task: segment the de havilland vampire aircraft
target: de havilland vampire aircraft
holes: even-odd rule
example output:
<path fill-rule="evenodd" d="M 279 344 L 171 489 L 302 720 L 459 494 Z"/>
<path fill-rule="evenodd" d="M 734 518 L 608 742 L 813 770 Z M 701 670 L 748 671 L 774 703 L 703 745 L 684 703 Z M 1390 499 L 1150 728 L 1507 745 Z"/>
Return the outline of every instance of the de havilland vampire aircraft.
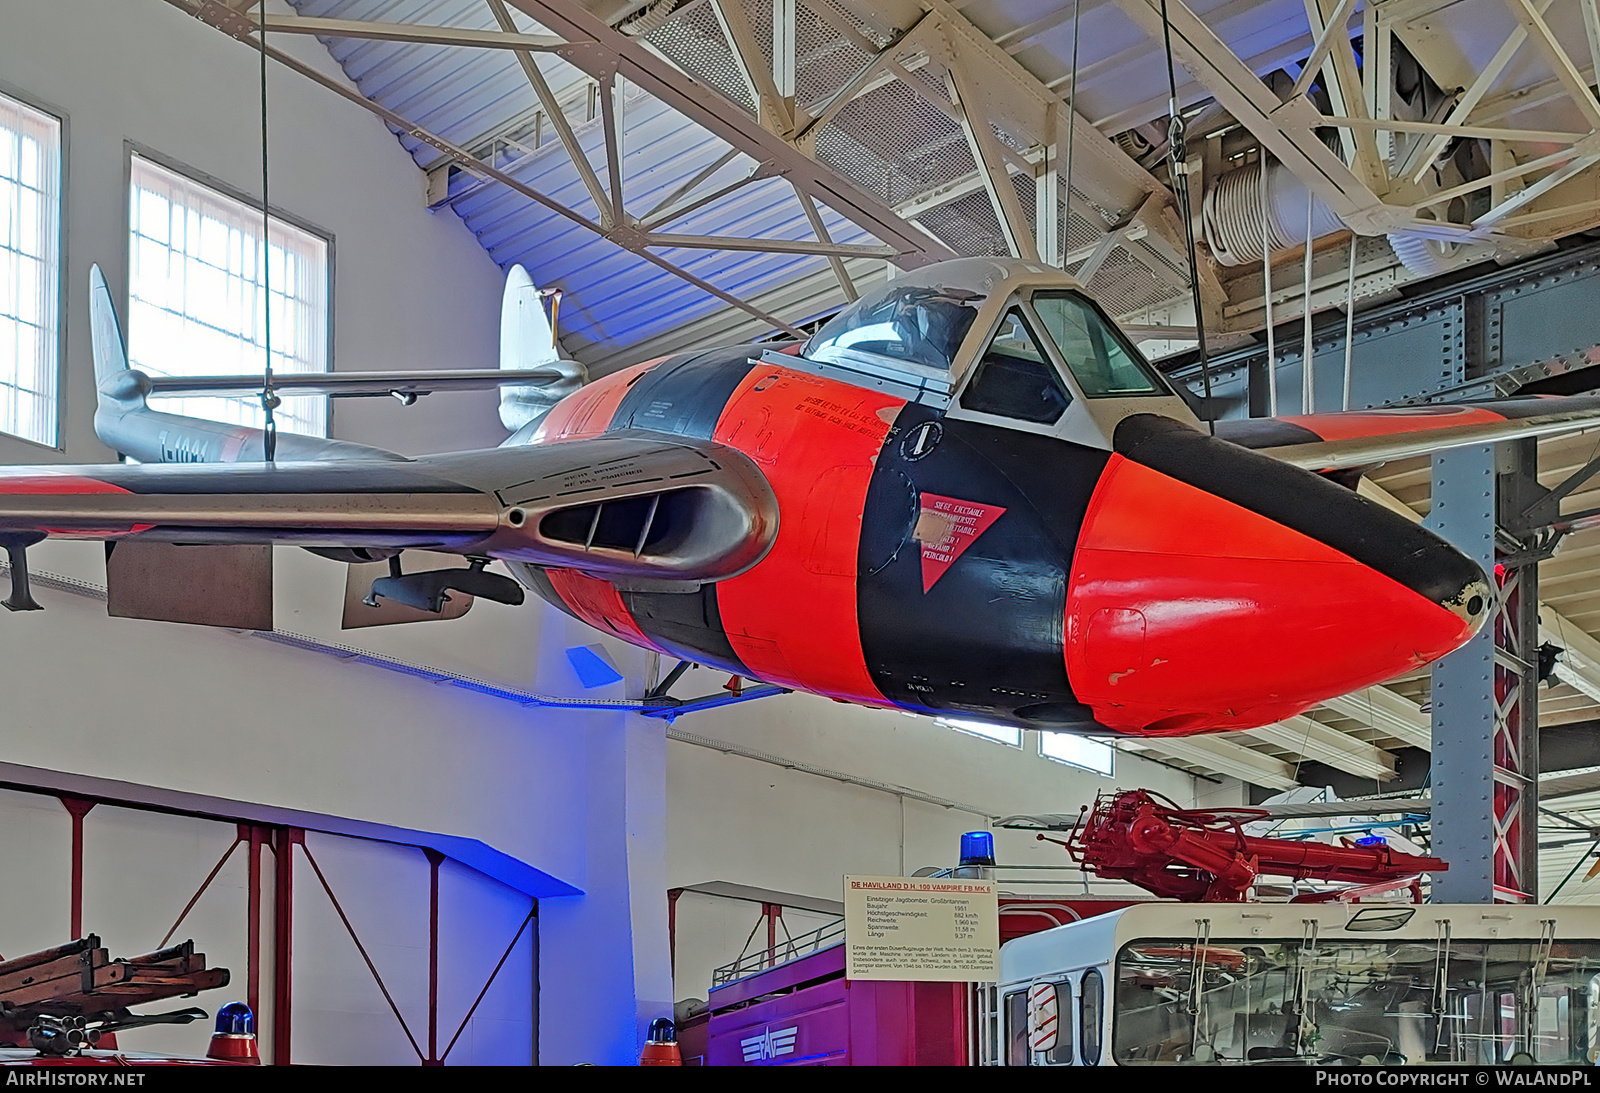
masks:
<path fill-rule="evenodd" d="M 345 562 L 391 560 L 373 595 L 437 610 L 449 589 L 516 604 L 523 587 L 615 638 L 730 673 L 856 703 L 1073 732 L 1172 735 L 1258 727 L 1431 662 L 1466 643 L 1491 611 L 1493 593 L 1480 567 L 1438 536 L 1356 493 L 1350 469 L 1454 446 L 1552 434 L 1600 424 L 1600 397 L 1534 398 L 1219 423 L 1215 437 L 1067 274 L 1022 260 L 971 258 L 927 266 L 860 298 L 800 345 L 724 347 L 680 354 L 583 382 L 582 366 L 556 360 L 539 293 L 519 267 L 511 271 L 502 321 L 502 372 L 366 373 L 276 377 L 277 393 L 412 393 L 500 381 L 509 440 L 498 448 L 412 458 L 352 443 L 282 434 L 268 463 L 265 432 L 153 411 L 149 394 L 261 393 L 261 377 L 164 380 L 129 369 L 106 283 L 91 273 L 91 315 L 100 404 L 94 423 L 101 439 L 139 465 L 5 467 L 0 473 L 0 540 L 12 557 L 12 608 L 29 608 L 25 548 L 47 536 L 177 544 L 290 544 Z M 413 548 L 461 555 L 465 567 L 406 574 L 400 563 Z M 498 559 L 516 581 L 483 567 Z"/>

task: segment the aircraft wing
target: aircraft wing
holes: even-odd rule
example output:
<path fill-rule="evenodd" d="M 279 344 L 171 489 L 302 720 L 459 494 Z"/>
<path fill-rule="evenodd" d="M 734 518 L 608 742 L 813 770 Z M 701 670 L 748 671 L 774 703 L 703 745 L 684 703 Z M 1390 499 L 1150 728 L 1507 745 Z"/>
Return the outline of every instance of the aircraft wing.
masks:
<path fill-rule="evenodd" d="M 1454 448 L 1522 438 L 1549 436 L 1600 427 L 1600 396 L 1586 395 L 1565 397 L 1532 397 L 1440 405 L 1424 405 L 1268 419 L 1251 419 L 1217 422 L 1217 436 L 1314 472 L 1357 467 Z"/>
<path fill-rule="evenodd" d="M 748 457 L 720 445 L 633 434 L 391 461 L 359 460 L 266 464 L 187 464 L 0 467 L 0 544 L 24 544 L 46 537 L 155 541 L 184 544 L 276 543 L 317 548 L 392 550 L 416 548 L 566 567 L 614 577 L 701 582 L 733 577 L 761 560 L 777 534 L 777 501 L 764 477 Z"/>

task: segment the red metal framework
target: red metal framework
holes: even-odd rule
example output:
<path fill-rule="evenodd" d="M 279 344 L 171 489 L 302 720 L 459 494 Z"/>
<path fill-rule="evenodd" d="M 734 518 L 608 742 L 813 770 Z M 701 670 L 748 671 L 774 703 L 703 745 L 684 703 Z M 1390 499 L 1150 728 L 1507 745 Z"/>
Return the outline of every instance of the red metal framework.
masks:
<path fill-rule="evenodd" d="M 428 1024 L 426 1052 L 411 1031 L 369 953 L 306 842 L 306 827 L 256 823 L 246 819 L 133 800 L 124 795 L 97 797 L 6 780 L 5 788 L 48 794 L 60 801 L 71 818 L 69 922 L 74 936 L 81 936 L 84 913 L 85 817 L 100 803 L 146 811 L 235 823 L 235 836 L 184 904 L 158 947 L 163 949 L 177 932 L 241 845 L 247 850 L 246 930 L 246 998 L 253 1011 L 261 1014 L 262 974 L 272 976 L 270 1057 L 263 1060 L 282 1065 L 292 1061 L 295 858 L 305 858 L 423 1065 L 443 1065 L 524 936 L 534 926 L 534 972 L 537 976 L 537 898 L 531 898 L 528 911 L 443 1050 L 438 1048 L 440 964 L 439 877 L 446 854 L 431 846 L 415 845 L 429 863 L 429 941 Z M 265 906 L 263 849 L 272 853 L 271 907 Z M 269 915 L 272 933 L 270 965 L 261 951 Z M 367 836 L 331 832 L 328 837 L 362 839 Z"/>
<path fill-rule="evenodd" d="M 1532 903 L 1537 880 L 1530 857 L 1530 844 L 1538 822 L 1532 811 L 1536 805 L 1537 755 L 1529 755 L 1529 736 L 1537 733 L 1536 686 L 1537 607 L 1535 594 L 1536 561 L 1525 561 L 1519 565 L 1496 564 L 1495 570 L 1499 591 L 1493 619 L 1494 648 L 1493 796 L 1493 891 L 1496 902 Z"/>
<path fill-rule="evenodd" d="M 1319 842 L 1246 836 L 1243 825 L 1268 818 L 1269 812 L 1253 809 L 1209 811 L 1180 809 L 1170 800 L 1145 790 L 1132 790 L 1112 796 L 1099 795 L 1093 809 L 1062 845 L 1084 868 L 1103 878 L 1129 881 L 1158 895 L 1193 902 L 1241 901 L 1261 873 L 1370 887 L 1413 883 L 1420 873 L 1446 870 L 1443 860 L 1399 853 L 1386 846 L 1336 846 Z M 1309 894 L 1302 899 L 1326 898 Z"/>

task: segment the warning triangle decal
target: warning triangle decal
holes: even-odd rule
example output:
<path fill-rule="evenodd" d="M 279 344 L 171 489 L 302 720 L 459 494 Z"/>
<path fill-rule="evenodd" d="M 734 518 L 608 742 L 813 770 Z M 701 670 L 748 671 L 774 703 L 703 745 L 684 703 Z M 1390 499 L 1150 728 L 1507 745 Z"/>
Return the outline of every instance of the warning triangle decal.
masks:
<path fill-rule="evenodd" d="M 921 508 L 913 536 L 921 543 L 923 588 L 926 593 L 973 542 L 980 536 L 1007 510 L 1003 507 L 978 503 L 924 492 L 921 496 Z"/>

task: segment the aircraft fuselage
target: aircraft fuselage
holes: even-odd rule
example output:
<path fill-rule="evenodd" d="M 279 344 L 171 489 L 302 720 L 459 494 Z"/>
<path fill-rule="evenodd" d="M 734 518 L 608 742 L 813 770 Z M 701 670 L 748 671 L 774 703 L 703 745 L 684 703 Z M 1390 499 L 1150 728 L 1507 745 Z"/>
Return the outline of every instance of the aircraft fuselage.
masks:
<path fill-rule="evenodd" d="M 1139 734 L 1190 733 L 1262 725 L 1435 659 L 1467 640 L 1485 612 L 1487 591 L 1478 567 L 1432 534 L 1323 478 L 1213 438 L 1169 418 L 1137 414 L 1118 426 L 1114 451 L 982 422 L 796 368 L 752 360 L 750 346 L 677 356 L 608 375 L 565 398 L 547 416 L 533 442 L 543 444 L 632 430 L 719 442 L 750 456 L 773 486 L 781 515 L 777 540 L 763 559 L 743 574 L 686 591 L 639 590 L 567 569 L 526 569 L 536 591 L 558 607 L 622 640 L 751 678 L 862 704 L 1005 721 L 1030 727 Z"/>

